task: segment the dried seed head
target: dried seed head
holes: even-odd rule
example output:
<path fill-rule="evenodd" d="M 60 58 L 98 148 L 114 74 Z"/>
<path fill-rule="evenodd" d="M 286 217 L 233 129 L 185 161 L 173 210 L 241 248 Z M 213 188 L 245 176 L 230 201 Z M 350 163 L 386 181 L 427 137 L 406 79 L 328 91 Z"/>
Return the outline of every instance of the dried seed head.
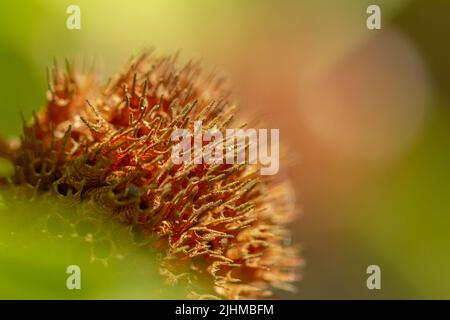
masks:
<path fill-rule="evenodd" d="M 223 79 L 214 74 L 206 76 L 198 63 L 191 62 L 179 69 L 175 56 L 160 57 L 145 53 L 134 59 L 105 86 L 98 86 L 94 74 L 81 74 L 68 64 L 66 72 L 55 66 L 49 73 L 48 103 L 29 125 L 24 122 L 23 137 L 20 144 L 3 146 L 1 154 L 13 162 L 15 171 L 10 183 L 16 187 L 31 186 L 41 194 L 53 194 L 72 203 L 94 203 L 122 222 L 139 230 L 143 237 L 156 238 L 153 244 L 162 253 L 161 272 L 170 283 L 186 280 L 191 288 L 190 297 L 211 297 L 196 292 L 195 287 L 199 279 L 207 279 L 218 296 L 231 299 L 268 297 L 274 288 L 292 290 L 300 262 L 296 249 L 290 243 L 290 235 L 285 225 L 293 219 L 294 209 L 288 182 L 258 175 L 259 166 L 242 164 L 229 165 L 186 164 L 176 165 L 171 161 L 171 133 L 178 128 L 193 129 L 194 120 L 202 120 L 204 128 L 215 127 L 224 130 L 232 125 L 235 110 L 223 85 Z"/>

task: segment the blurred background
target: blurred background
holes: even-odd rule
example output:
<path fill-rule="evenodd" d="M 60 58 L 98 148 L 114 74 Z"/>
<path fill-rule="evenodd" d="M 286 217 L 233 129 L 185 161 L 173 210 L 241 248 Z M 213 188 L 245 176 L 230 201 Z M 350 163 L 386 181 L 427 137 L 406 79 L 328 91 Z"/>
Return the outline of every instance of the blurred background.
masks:
<path fill-rule="evenodd" d="M 0 1 L 0 134 L 7 137 L 19 134 L 21 126 L 19 112 L 23 111 L 28 118 L 45 103 L 46 68 L 55 58 L 96 60 L 106 75 L 116 72 L 129 56 L 151 45 L 164 54 L 180 50 L 182 58 L 202 57 L 204 61 L 226 71 L 233 83 L 242 109 L 264 116 L 270 128 L 280 128 L 280 139 L 290 153 L 286 165 L 293 182 L 301 212 L 300 219 L 293 225 L 295 241 L 301 243 L 305 264 L 297 294 L 282 296 L 289 299 L 367 299 L 395 298 L 406 299 L 450 299 L 450 44 L 448 40 L 450 1 L 397 0 L 371 1 L 340 0 L 254 1 L 161 0 L 31 1 Z M 382 289 L 369 291 L 366 286 L 366 267 L 373 264 L 381 266 Z M 372 3 L 381 7 L 382 30 L 367 30 L 367 8 Z M 77 4 L 81 10 L 81 30 L 66 29 L 67 6 Z"/>

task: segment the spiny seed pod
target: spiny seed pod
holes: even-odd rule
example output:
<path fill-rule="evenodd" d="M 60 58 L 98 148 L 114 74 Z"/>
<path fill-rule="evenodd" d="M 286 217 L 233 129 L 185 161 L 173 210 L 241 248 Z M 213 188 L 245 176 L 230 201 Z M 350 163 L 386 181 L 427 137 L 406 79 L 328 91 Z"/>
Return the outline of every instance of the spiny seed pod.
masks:
<path fill-rule="evenodd" d="M 160 271 L 170 283 L 185 280 L 192 286 L 201 278 L 209 279 L 211 291 L 223 298 L 233 299 L 269 297 L 274 289 L 292 290 L 298 275 L 299 258 L 296 249 L 290 244 L 290 235 L 286 226 L 293 218 L 295 210 L 288 181 L 260 176 L 258 165 L 238 164 L 174 164 L 170 157 L 174 143 L 170 135 L 178 128 L 193 130 L 193 121 L 202 121 L 204 129 L 215 127 L 222 131 L 234 124 L 235 107 L 230 101 L 229 92 L 224 88 L 223 79 L 214 74 L 206 74 L 197 63 L 190 62 L 180 68 L 174 56 L 157 56 L 147 52 L 130 61 L 121 73 L 112 78 L 104 87 L 98 85 L 94 74 L 81 74 L 68 65 L 65 71 L 55 66 L 49 74 L 48 103 L 42 111 L 35 115 L 31 124 L 24 123 L 23 136 L 20 144 L 3 145 L 0 154 L 13 162 L 15 171 L 10 183 L 12 188 L 30 186 L 40 194 L 52 194 L 76 204 L 94 203 L 122 222 L 140 230 L 145 237 L 156 238 L 153 244 L 162 254 Z M 192 291 L 190 297 L 209 297 Z"/>

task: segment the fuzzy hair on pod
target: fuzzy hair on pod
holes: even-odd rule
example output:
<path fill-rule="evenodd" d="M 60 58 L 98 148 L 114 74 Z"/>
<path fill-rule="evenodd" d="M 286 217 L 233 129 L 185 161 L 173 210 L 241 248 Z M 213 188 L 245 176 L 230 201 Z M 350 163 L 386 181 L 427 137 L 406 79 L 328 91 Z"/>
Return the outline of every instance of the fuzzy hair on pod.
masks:
<path fill-rule="evenodd" d="M 235 117 L 236 109 L 220 75 L 205 72 L 199 62 L 177 63 L 177 56 L 160 56 L 147 52 L 130 60 L 120 73 L 111 78 L 105 85 L 100 85 L 95 73 L 82 73 L 68 63 L 65 69 L 55 66 L 49 70 L 49 83 L 46 106 L 34 116 L 30 123 L 24 122 L 21 142 L 1 144 L 1 156 L 9 159 L 15 167 L 13 176 L 8 180 L 11 188 L 28 185 L 41 194 L 51 194 L 76 205 L 90 201 L 121 223 L 138 228 L 145 237 L 154 238 L 153 245 L 161 254 L 160 271 L 170 284 L 184 281 L 193 288 L 202 280 L 211 290 L 211 294 L 199 294 L 192 288 L 189 298 L 256 299 L 270 297 L 275 289 L 292 290 L 299 277 L 298 268 L 301 263 L 297 249 L 291 243 L 287 226 L 295 217 L 295 207 L 289 182 L 281 178 L 259 175 L 259 165 L 237 164 L 174 164 L 170 157 L 174 143 L 170 136 L 178 127 L 193 131 L 194 121 L 202 121 L 204 130 L 215 128 L 223 132 L 228 128 L 237 128 Z"/>

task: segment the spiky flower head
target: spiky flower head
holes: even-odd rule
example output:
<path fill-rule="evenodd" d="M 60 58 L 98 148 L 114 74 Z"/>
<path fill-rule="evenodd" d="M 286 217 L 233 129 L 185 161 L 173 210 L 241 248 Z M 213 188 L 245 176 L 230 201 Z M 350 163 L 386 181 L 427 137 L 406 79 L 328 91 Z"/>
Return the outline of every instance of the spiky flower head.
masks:
<path fill-rule="evenodd" d="M 24 123 L 23 137 L 19 143 L 3 146 L 2 154 L 13 163 L 15 171 L 10 181 L 11 188 L 30 187 L 40 194 L 52 194 L 65 201 L 76 204 L 93 203 L 115 219 L 138 230 L 146 237 L 153 239 L 152 245 L 161 253 L 160 270 L 169 282 L 185 281 L 192 286 L 202 279 L 208 282 L 212 292 L 220 297 L 231 299 L 269 297 L 274 288 L 291 290 L 298 277 L 297 268 L 300 262 L 296 249 L 290 244 L 290 235 L 286 226 L 293 218 L 295 210 L 288 181 L 260 176 L 258 165 L 238 164 L 174 164 L 171 158 L 172 141 L 171 135 L 177 127 L 192 130 L 194 121 L 203 121 L 203 131 L 213 127 L 223 131 L 234 125 L 235 108 L 221 78 L 215 73 L 204 73 L 199 63 L 188 63 L 180 68 L 176 56 L 156 56 L 150 53 L 144 53 L 128 63 L 122 72 L 110 79 L 106 85 L 100 86 L 94 74 L 79 72 L 68 64 L 66 70 L 54 67 L 49 72 L 48 102 L 44 109 L 38 113 L 30 124 Z M 190 297 L 203 297 L 192 289 Z"/>

